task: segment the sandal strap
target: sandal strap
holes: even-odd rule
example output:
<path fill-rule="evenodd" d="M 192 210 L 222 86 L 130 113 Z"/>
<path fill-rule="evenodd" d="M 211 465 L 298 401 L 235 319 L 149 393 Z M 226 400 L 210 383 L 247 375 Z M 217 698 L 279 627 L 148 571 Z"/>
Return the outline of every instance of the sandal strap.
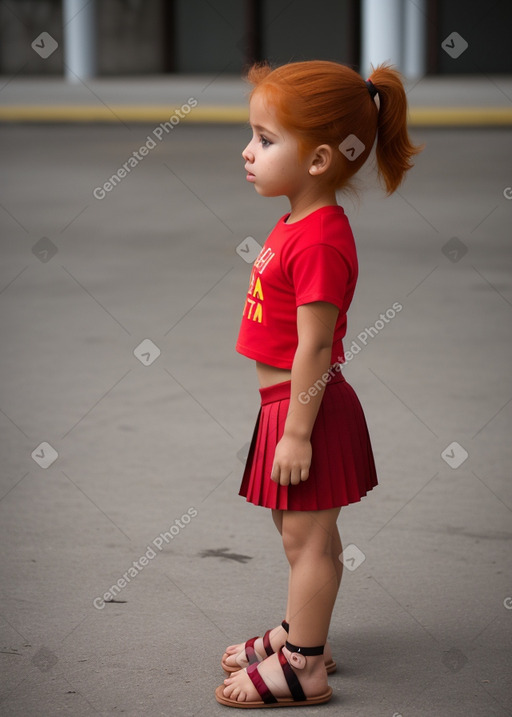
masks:
<path fill-rule="evenodd" d="M 289 633 L 289 627 L 290 629 L 289 623 L 285 620 L 283 620 L 281 624 L 281 625 L 286 632 Z"/>
<path fill-rule="evenodd" d="M 297 677 L 280 648 L 277 654 L 289 690 L 294 701 L 307 701 L 306 696 Z M 259 673 L 259 664 L 251 664 L 246 671 L 258 693 L 265 704 L 273 704 L 279 702 L 273 694 Z"/>
<path fill-rule="evenodd" d="M 246 658 L 249 664 L 250 665 L 261 661 L 255 650 L 254 645 L 258 637 L 253 637 L 245 643 L 245 652 Z M 271 645 L 270 638 L 271 628 L 265 632 L 265 633 L 262 639 L 264 648 L 267 656 L 271 656 L 275 652 Z M 288 633 L 289 625 L 284 620 L 282 625 Z"/>
<path fill-rule="evenodd" d="M 271 630 L 267 630 L 264 635 L 263 638 L 263 644 L 265 651 L 267 655 L 268 656 L 272 655 L 275 652 L 271 645 L 270 641 L 270 637 L 269 637 Z"/>
<path fill-rule="evenodd" d="M 293 653 L 297 653 L 301 654 L 305 656 L 313 656 L 320 655 L 324 653 L 324 645 L 315 647 L 301 647 L 294 645 L 287 641 L 286 641 L 285 645 L 288 650 Z"/>
<path fill-rule="evenodd" d="M 260 661 L 254 647 L 255 642 L 259 637 L 254 637 L 250 639 L 245 643 L 245 651 L 246 659 L 250 665 Z"/>
<path fill-rule="evenodd" d="M 248 667 L 246 671 L 258 693 L 265 704 L 272 704 L 278 701 L 274 696 L 259 673 L 258 666 L 256 663 Z"/>
<path fill-rule="evenodd" d="M 281 648 L 279 651 L 278 656 L 287 684 L 294 701 L 306 701 L 306 696 L 296 675 L 283 653 Z"/>

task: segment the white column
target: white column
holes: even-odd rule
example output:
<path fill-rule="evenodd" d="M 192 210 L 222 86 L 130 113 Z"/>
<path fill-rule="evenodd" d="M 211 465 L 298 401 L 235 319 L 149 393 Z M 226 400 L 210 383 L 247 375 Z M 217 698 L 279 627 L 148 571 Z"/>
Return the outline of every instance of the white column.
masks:
<path fill-rule="evenodd" d="M 83 79 L 94 77 L 97 69 L 96 60 L 96 0 L 63 0 L 63 30 L 65 74 L 66 79 L 71 82 L 79 82 L 78 78 Z"/>
<path fill-rule="evenodd" d="M 400 70 L 402 66 L 402 0 L 363 0 L 362 7 L 361 73 L 366 77 L 371 73 L 370 65 L 375 66 L 383 62 L 389 61 Z"/>
<path fill-rule="evenodd" d="M 406 1 L 404 9 L 404 30 L 403 37 L 404 43 L 403 72 L 406 77 L 412 79 L 421 77 L 426 74 L 426 30 L 427 16 L 426 0 L 414 0 L 414 2 Z"/>

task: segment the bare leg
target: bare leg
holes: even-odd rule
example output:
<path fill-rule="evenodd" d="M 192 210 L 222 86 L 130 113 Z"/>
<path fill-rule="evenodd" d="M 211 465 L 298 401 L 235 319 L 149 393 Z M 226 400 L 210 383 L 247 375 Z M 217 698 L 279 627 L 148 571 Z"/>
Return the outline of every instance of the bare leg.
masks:
<path fill-rule="evenodd" d="M 304 647 L 314 647 L 326 644 L 328 630 L 341 576 L 339 556 L 341 545 L 336 523 L 340 508 L 314 512 L 288 511 L 283 513 L 282 526 L 283 545 L 291 568 L 289 590 L 290 643 Z M 307 657 L 305 667 L 299 671 L 301 684 L 306 695 L 322 694 L 327 686 L 327 677 L 323 655 Z M 259 673 L 276 697 L 288 695 L 288 690 L 276 655 L 271 655 L 260 664 Z M 244 669 L 225 681 L 224 696 L 241 701 L 258 699 L 257 692 Z M 284 653 L 288 658 L 290 654 L 284 647 Z"/>
<path fill-rule="evenodd" d="M 335 522 L 332 531 L 330 558 L 336 575 L 337 588 L 336 593 L 339 591 L 343 570 L 343 564 L 340 558 L 342 551 L 342 546 L 340 534 Z M 290 623 L 292 606 L 290 604 L 290 599 L 292 587 L 291 582 L 292 571 L 290 567 L 290 574 L 287 606 L 286 613 L 286 620 Z M 324 656 L 325 663 L 330 663 L 332 660 L 332 652 L 330 644 L 327 640 L 325 643 Z M 290 639 L 291 644 L 300 644 L 294 642 Z M 319 513 L 311 513 L 314 516 Z"/>
<path fill-rule="evenodd" d="M 272 509 L 272 517 L 275 525 L 280 535 L 282 535 L 283 514 L 283 510 L 276 510 Z"/>
<path fill-rule="evenodd" d="M 340 578 L 340 565 L 339 554 L 334 557 L 339 545 L 339 534 L 336 523 L 340 508 L 335 508 L 330 510 L 311 512 L 286 512 L 283 522 L 283 544 L 291 569 L 290 587 L 289 591 L 290 627 L 289 641 L 295 645 L 312 647 L 325 644 L 331 617 L 338 590 Z"/>
<path fill-rule="evenodd" d="M 332 560 L 337 572 L 338 588 L 339 589 L 342 577 L 343 571 L 343 564 L 341 560 L 342 546 L 341 539 L 337 525 L 333 535 L 332 546 Z"/>
<path fill-rule="evenodd" d="M 336 572 L 338 589 L 341 581 L 343 565 L 339 557 L 342 551 L 341 541 L 336 524 L 332 533 L 331 550 L 331 559 Z M 239 667 L 244 663 L 240 660 L 244 655 L 244 643 L 227 646 L 224 658 L 224 660 L 228 666 Z M 269 638 L 273 649 L 276 651 L 283 645 L 289 636 L 280 624 L 271 631 Z M 286 512 L 279 510 L 272 510 L 272 517 L 278 531 L 282 537 L 283 525 L 283 514 Z M 325 642 L 324 660 L 327 665 L 332 662 L 332 651 L 328 642 Z M 255 650 L 263 659 L 266 655 L 262 639 L 258 639 L 255 644 Z M 290 591 L 291 569 L 290 567 L 289 585 L 287 606 L 285 616 L 285 621 L 290 622 Z M 311 513 L 312 516 L 317 515 L 317 513 Z"/>

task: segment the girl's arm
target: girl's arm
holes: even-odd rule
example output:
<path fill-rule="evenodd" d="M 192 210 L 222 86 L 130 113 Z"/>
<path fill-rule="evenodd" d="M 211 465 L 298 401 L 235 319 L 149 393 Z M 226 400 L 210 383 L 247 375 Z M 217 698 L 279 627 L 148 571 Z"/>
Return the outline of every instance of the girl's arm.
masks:
<path fill-rule="evenodd" d="M 312 430 L 319 409 L 326 383 L 322 378 L 330 365 L 334 331 L 339 310 L 335 305 L 325 302 L 315 302 L 297 307 L 298 346 L 294 358 L 291 374 L 291 397 L 283 435 L 276 447 L 271 479 L 282 485 L 297 484 L 308 479 L 312 453 L 310 439 Z"/>

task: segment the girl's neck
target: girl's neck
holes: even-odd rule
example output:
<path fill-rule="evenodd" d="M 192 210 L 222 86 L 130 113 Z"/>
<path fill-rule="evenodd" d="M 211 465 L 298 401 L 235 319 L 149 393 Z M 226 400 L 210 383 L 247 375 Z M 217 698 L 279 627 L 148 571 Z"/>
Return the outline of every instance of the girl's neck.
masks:
<path fill-rule="evenodd" d="M 305 197 L 297 199 L 293 201 L 290 199 L 291 208 L 289 216 L 287 220 L 289 224 L 299 221 L 320 208 L 327 206 L 336 206 L 337 204 L 335 191 L 331 192 L 324 193 L 313 199 L 310 197 Z"/>

